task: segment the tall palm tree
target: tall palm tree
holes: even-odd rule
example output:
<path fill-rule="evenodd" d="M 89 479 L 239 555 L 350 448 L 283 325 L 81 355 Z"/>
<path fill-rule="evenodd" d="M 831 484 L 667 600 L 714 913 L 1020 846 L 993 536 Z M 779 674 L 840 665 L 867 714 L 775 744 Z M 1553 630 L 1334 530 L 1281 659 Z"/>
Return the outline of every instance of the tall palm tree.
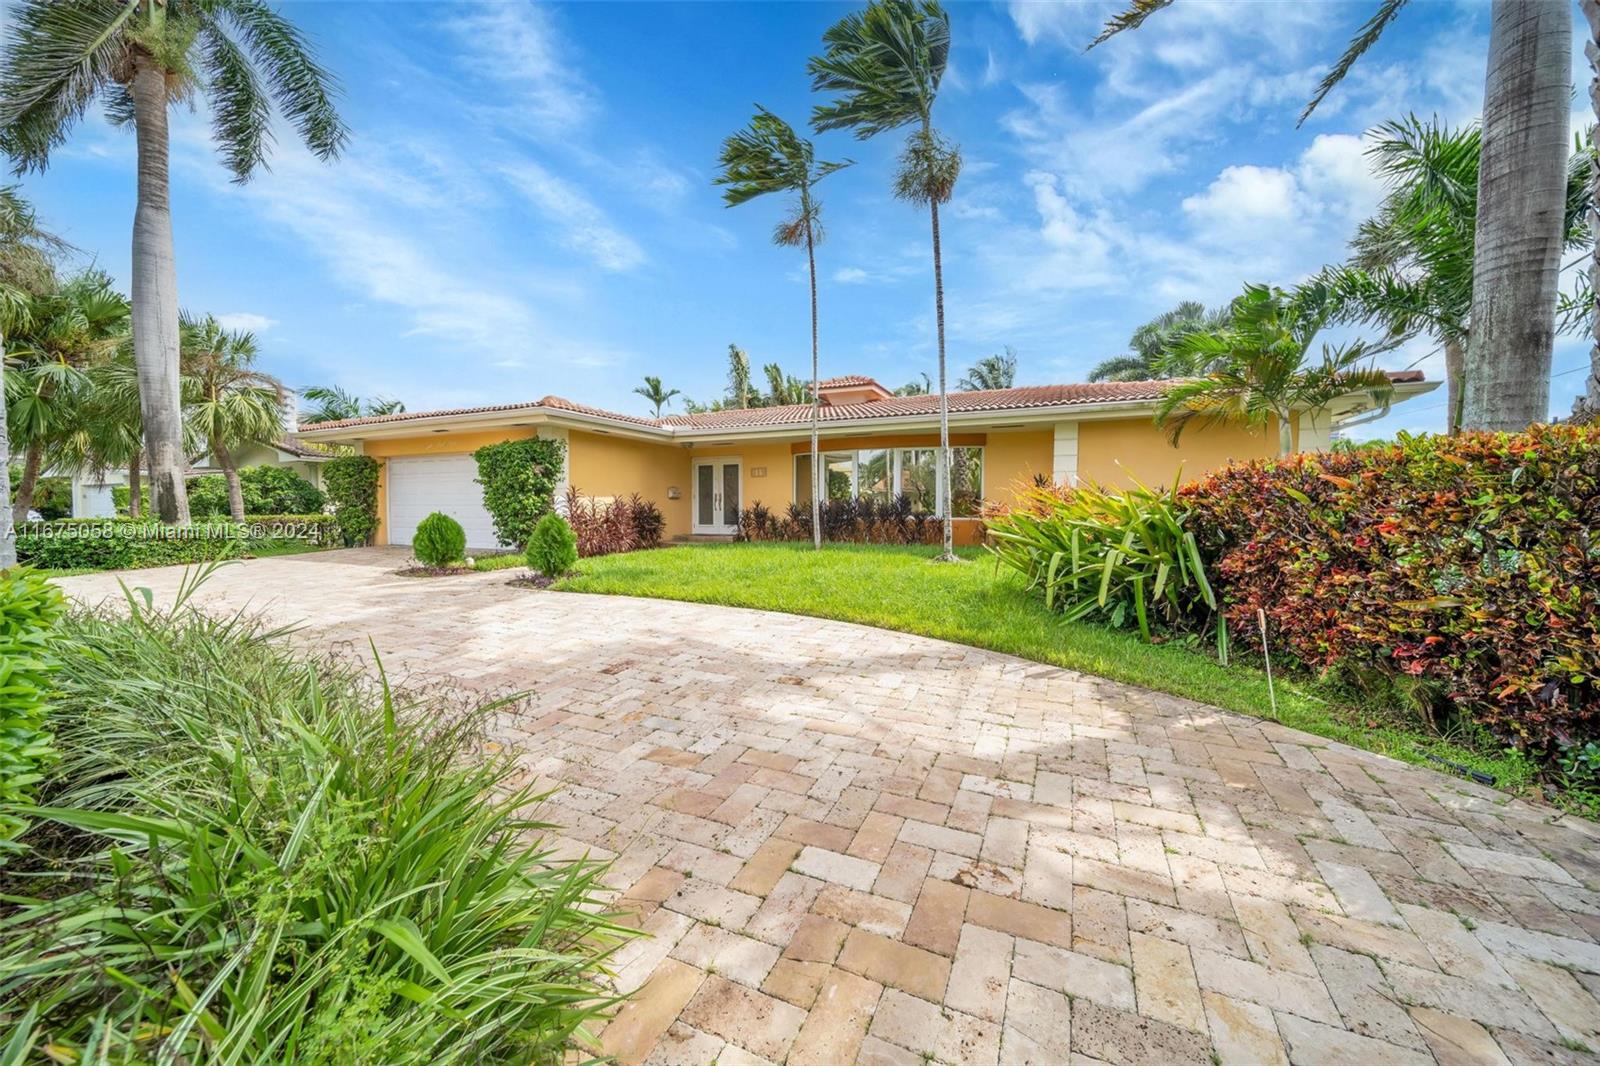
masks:
<path fill-rule="evenodd" d="M 812 126 L 818 131 L 851 128 L 860 140 L 915 123 L 900 157 L 894 191 L 898 198 L 929 209 L 933 254 L 940 407 L 940 476 L 944 499 L 942 560 L 954 561 L 944 311 L 939 205 L 950 201 L 962 165 L 959 149 L 940 135 L 932 125 L 932 109 L 950 57 L 949 17 L 937 0 L 873 0 L 864 11 L 844 17 L 824 34 L 825 53 L 808 61 L 814 90 L 841 94 L 834 101 L 815 107 Z"/>
<path fill-rule="evenodd" d="M 19 0 L 10 7 L 0 70 L 0 144 L 20 171 L 41 170 L 91 103 L 100 98 L 118 122 L 133 125 L 137 147 L 137 199 L 132 246 L 133 332 L 147 454 L 156 508 L 164 522 L 189 520 L 183 470 L 179 316 L 169 188 L 168 107 L 201 91 L 212 115 L 213 136 L 228 170 L 242 183 L 266 160 L 274 104 L 315 155 L 326 160 L 337 155 L 348 134 L 333 105 L 334 81 L 317 63 L 300 31 L 262 0 Z"/>
<path fill-rule="evenodd" d="M 1590 336 L 1590 362 L 1584 389 L 1575 402 L 1573 413 L 1575 420 L 1592 421 L 1600 418 L 1600 166 L 1593 166 L 1590 173 L 1588 228 L 1593 239 L 1589 260 L 1587 317 Z M 1600 0 L 1579 0 L 1579 7 L 1585 18 L 1589 32 L 1584 49 L 1592 73 L 1589 89 L 1590 102 L 1597 122 L 1590 129 L 1591 157 L 1600 147 Z"/>
<path fill-rule="evenodd" d="M 90 270 L 66 282 L 56 291 L 33 297 L 29 311 L 30 325 L 12 338 L 12 353 L 21 364 L 6 380 L 8 415 L 11 432 L 25 444 L 23 472 L 13 507 L 25 515 L 31 506 L 46 453 L 74 429 L 79 404 L 89 384 L 89 369 L 110 360 L 125 338 L 129 315 L 128 300 L 115 290 L 107 274 Z"/>
<path fill-rule="evenodd" d="M 1571 17 L 1569 4 L 1545 0 L 1493 0 L 1484 109 L 1473 271 L 1473 329 L 1466 348 L 1461 404 L 1464 429 L 1518 430 L 1547 417 L 1566 190 L 1566 137 L 1569 124 Z M 1363 25 L 1319 85 L 1298 120 L 1303 123 L 1395 18 L 1409 0 L 1382 0 L 1373 16 Z M 1132 29 L 1175 0 L 1131 0 L 1128 7 L 1108 21 L 1090 48 L 1124 30 Z M 1600 12 L 1593 12 L 1593 25 L 1600 28 Z"/>
<path fill-rule="evenodd" d="M 1092 382 L 1113 381 L 1142 381 L 1188 375 L 1193 369 L 1176 364 L 1173 359 L 1176 342 L 1191 331 L 1219 329 L 1229 317 L 1226 306 L 1210 312 L 1199 301 L 1185 301 L 1138 327 L 1130 337 L 1128 354 L 1103 360 L 1090 371 L 1087 379 Z"/>
<path fill-rule="evenodd" d="M 1340 317 L 1382 326 L 1392 338 L 1426 335 L 1441 344 L 1445 357 L 1447 431 L 1458 432 L 1462 422 L 1462 380 L 1471 328 L 1481 138 L 1476 124 L 1454 129 L 1412 116 L 1369 130 L 1374 172 L 1385 180 L 1389 190 L 1376 215 L 1359 226 L 1348 264 L 1326 269 L 1321 276 L 1340 304 Z M 1585 220 L 1590 210 L 1593 147 L 1584 144 L 1569 157 L 1563 227 L 1565 247 L 1572 248 L 1593 240 Z"/>
<path fill-rule="evenodd" d="M 807 255 L 810 289 L 812 361 L 810 452 L 813 548 L 821 548 L 819 437 L 819 338 L 815 246 L 822 241 L 821 206 L 812 190 L 817 182 L 852 162 L 817 162 L 811 141 L 801 138 L 788 123 L 759 105 L 749 126 L 726 139 L 718 160 L 722 170 L 714 182 L 725 187 L 724 200 L 729 208 L 769 193 L 783 193 L 795 197 L 789 212 L 774 229 L 773 242 L 781 246 L 804 247 Z M 775 398 L 784 391 L 774 385 Z"/>
<path fill-rule="evenodd" d="M 679 395 L 680 391 L 676 389 L 664 390 L 660 376 L 644 376 L 645 385 L 634 389 L 634 393 L 643 397 L 654 406 L 655 416 L 659 421 L 661 417 L 663 407 L 670 403 L 672 398 Z"/>
<path fill-rule="evenodd" d="M 230 514 L 235 522 L 244 522 L 245 510 L 235 451 L 243 446 L 274 443 L 282 437 L 283 405 L 288 393 L 278 380 L 254 368 L 258 350 L 252 333 L 225 330 L 212 315 L 202 320 L 183 320 L 183 356 L 186 414 L 221 469 L 227 486 Z"/>
<path fill-rule="evenodd" d="M 11 443 L 6 407 L 6 337 L 13 330 L 31 326 L 31 298 L 50 290 L 55 284 L 54 259 L 66 247 L 61 240 L 41 227 L 31 206 L 19 193 L 15 186 L 2 186 L 0 190 L 0 471 L 4 471 L 4 480 L 0 482 L 0 570 L 17 563 L 9 474 Z"/>
<path fill-rule="evenodd" d="M 729 360 L 728 381 L 728 406 L 737 409 L 744 409 L 752 406 L 753 392 L 751 384 L 751 367 L 748 354 L 736 344 L 730 343 L 728 355 Z"/>
<path fill-rule="evenodd" d="M 1321 329 L 1333 318 L 1336 303 L 1326 286 L 1311 284 L 1290 292 L 1264 286 L 1249 286 L 1233 304 L 1228 324 L 1219 330 L 1190 332 L 1177 345 L 1182 356 L 1219 367 L 1203 378 L 1182 381 L 1168 389 L 1158 406 L 1156 418 L 1175 446 L 1187 425 L 1198 419 L 1204 424 L 1238 421 L 1255 430 L 1276 423 L 1280 456 L 1293 452 L 1293 424 L 1300 412 L 1318 412 L 1340 397 L 1362 392 L 1386 407 L 1394 389 L 1387 375 L 1369 365 L 1369 358 L 1389 347 L 1357 341 L 1342 347 L 1321 346 L 1321 362 L 1308 364 L 1310 349 Z"/>
<path fill-rule="evenodd" d="M 1008 389 L 1014 385 L 1018 359 L 1013 348 L 1007 345 L 1002 353 L 988 356 L 980 360 L 970 368 L 958 384 L 958 388 L 965 391 Z"/>
<path fill-rule="evenodd" d="M 298 412 L 298 421 L 304 424 L 309 424 L 402 413 L 407 409 L 401 400 L 379 396 L 365 400 L 337 386 L 312 385 L 299 389 L 299 396 L 316 404 L 314 408 Z"/>

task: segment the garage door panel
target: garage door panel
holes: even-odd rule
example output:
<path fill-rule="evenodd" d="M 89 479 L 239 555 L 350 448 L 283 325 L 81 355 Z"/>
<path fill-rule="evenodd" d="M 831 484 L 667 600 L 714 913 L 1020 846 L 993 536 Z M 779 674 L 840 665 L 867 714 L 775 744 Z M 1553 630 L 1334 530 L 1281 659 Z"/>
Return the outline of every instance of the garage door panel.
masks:
<path fill-rule="evenodd" d="M 488 550 L 500 548 L 491 517 L 483 505 L 482 488 L 477 482 L 477 463 L 469 454 L 392 458 L 388 462 L 386 495 L 390 544 L 408 547 L 413 541 L 417 525 L 429 514 L 439 510 L 462 524 L 469 549 Z"/>

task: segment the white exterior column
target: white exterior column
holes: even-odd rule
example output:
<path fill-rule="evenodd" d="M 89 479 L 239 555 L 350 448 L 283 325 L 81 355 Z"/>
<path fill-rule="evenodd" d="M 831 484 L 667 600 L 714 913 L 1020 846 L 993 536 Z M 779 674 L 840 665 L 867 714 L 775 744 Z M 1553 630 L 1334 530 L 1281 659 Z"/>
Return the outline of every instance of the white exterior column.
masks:
<path fill-rule="evenodd" d="M 539 437 L 561 441 L 564 445 L 561 468 L 554 492 L 554 510 L 566 518 L 566 497 L 570 482 L 570 468 L 571 448 L 569 434 L 567 428 L 541 425 L 537 432 Z"/>
<path fill-rule="evenodd" d="M 1079 424 L 1075 421 L 1055 423 L 1054 430 L 1052 477 L 1053 483 L 1073 486 L 1077 485 L 1078 465 Z"/>

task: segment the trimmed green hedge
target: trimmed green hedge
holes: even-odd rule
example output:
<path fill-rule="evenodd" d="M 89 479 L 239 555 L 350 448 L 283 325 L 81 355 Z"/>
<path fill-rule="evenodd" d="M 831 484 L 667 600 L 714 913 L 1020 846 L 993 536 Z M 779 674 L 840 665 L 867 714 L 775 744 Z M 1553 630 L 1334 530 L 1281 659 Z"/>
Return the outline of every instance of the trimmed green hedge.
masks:
<path fill-rule="evenodd" d="M 16 529 L 19 562 L 45 569 L 129 569 L 246 557 L 255 549 L 297 540 L 317 545 L 335 544 L 340 538 L 340 524 L 333 515 L 260 515 L 241 525 L 224 520 L 175 526 L 133 519 L 66 519 L 45 523 L 24 523 Z"/>
<path fill-rule="evenodd" d="M 369 544 L 377 528 L 377 499 L 380 467 L 376 459 L 362 455 L 349 455 L 334 459 L 325 464 L 322 473 L 328 501 L 334 509 L 344 542 L 348 546 Z"/>
<path fill-rule="evenodd" d="M 554 510 L 554 496 L 566 456 L 566 442 L 551 438 L 532 438 L 500 442 L 482 447 L 473 453 L 483 491 L 485 509 L 491 514 L 498 540 L 504 545 L 520 549 L 526 545 L 540 519 Z"/>

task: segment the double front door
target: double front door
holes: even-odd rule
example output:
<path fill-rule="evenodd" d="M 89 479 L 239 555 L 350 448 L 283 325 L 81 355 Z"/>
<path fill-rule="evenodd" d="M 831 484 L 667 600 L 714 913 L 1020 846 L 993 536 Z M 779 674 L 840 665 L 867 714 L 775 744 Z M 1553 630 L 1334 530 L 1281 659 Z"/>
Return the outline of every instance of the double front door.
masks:
<path fill-rule="evenodd" d="M 693 474 L 693 532 L 697 534 L 730 535 L 737 531 L 741 500 L 741 464 L 738 458 L 695 459 Z"/>

